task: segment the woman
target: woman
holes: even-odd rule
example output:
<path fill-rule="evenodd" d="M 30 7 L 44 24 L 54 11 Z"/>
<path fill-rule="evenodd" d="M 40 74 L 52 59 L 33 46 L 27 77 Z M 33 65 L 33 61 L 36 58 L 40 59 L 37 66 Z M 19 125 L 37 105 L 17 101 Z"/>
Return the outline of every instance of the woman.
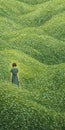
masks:
<path fill-rule="evenodd" d="M 12 83 L 18 85 L 19 87 L 19 81 L 18 70 L 17 65 L 18 64 L 14 63 L 12 64 L 12 68 L 10 72 L 11 72 L 10 79 Z"/>

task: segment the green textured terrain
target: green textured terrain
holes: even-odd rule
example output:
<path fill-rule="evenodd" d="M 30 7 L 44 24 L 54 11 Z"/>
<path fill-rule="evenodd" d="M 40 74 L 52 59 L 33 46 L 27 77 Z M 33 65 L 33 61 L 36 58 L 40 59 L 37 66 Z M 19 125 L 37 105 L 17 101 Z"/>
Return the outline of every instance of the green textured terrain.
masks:
<path fill-rule="evenodd" d="M 11 0 L 0 0 L 0 130 L 65 130 L 65 0 Z M 12 62 L 16 62 L 19 70 L 20 84 L 18 89 L 16 86 L 11 84 L 10 79 L 10 71 Z"/>

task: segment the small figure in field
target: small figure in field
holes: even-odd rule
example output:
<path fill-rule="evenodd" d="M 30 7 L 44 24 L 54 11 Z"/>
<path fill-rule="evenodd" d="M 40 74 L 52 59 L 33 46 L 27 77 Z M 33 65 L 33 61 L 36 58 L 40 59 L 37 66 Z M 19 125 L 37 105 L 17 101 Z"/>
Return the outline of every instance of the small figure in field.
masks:
<path fill-rule="evenodd" d="M 14 63 L 12 64 L 12 68 L 10 72 L 11 72 L 10 77 L 11 82 L 14 84 L 18 85 L 19 87 L 19 81 L 18 70 L 17 65 L 18 64 Z"/>

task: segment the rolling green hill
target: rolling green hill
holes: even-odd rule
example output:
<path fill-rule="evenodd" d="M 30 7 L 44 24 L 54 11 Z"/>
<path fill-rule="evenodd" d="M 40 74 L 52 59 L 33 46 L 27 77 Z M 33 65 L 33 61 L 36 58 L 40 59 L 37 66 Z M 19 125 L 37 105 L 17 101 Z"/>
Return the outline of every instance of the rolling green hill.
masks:
<path fill-rule="evenodd" d="M 65 0 L 35 0 L 37 1 L 31 0 L 1 0 L 0 3 L 0 130 L 64 130 L 65 128 L 65 109 L 64 111 L 65 105 Z M 19 71 L 20 83 L 19 88 L 18 88 L 14 85 L 11 84 L 10 79 L 10 71 L 12 62 L 16 62 L 18 66 Z"/>

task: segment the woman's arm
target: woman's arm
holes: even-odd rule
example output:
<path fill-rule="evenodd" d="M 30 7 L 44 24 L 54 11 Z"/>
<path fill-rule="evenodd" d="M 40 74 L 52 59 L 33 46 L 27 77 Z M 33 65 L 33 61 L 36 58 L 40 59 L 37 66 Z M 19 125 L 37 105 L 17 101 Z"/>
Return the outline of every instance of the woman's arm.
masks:
<path fill-rule="evenodd" d="M 17 72 L 18 82 L 19 80 L 19 74 Z"/>
<path fill-rule="evenodd" d="M 12 83 L 12 71 L 10 74 L 10 80 Z"/>

